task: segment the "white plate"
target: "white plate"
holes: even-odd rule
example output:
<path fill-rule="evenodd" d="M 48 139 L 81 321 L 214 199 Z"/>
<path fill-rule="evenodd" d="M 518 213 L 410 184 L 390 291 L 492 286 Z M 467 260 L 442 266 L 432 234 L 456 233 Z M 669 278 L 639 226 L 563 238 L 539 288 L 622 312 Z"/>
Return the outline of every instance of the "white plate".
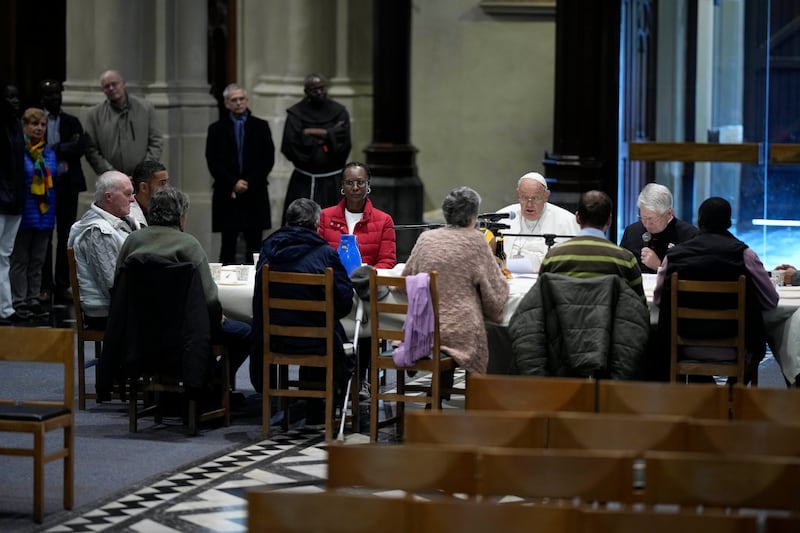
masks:
<path fill-rule="evenodd" d="M 800 286 L 783 286 L 781 287 L 777 287 L 778 292 L 800 292 Z"/>

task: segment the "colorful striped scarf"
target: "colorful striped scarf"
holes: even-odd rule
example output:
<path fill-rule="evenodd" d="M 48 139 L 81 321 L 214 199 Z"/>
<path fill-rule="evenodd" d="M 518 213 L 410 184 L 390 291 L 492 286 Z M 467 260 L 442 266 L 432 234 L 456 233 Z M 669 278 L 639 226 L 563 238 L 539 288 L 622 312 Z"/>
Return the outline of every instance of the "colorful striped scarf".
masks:
<path fill-rule="evenodd" d="M 40 213 L 43 214 L 49 210 L 49 205 L 48 198 L 53 187 L 53 181 L 51 172 L 44 160 L 43 154 L 45 146 L 44 138 L 35 144 L 32 143 L 29 137 L 25 134 L 25 147 L 27 152 L 33 163 L 34 167 L 31 185 L 30 192 L 37 200 Z"/>

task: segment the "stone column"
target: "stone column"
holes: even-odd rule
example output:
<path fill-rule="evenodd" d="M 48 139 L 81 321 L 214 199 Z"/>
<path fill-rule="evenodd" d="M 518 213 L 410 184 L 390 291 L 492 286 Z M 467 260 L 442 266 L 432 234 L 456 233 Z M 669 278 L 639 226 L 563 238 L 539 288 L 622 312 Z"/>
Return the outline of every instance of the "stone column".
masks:
<path fill-rule="evenodd" d="M 373 123 L 373 135 L 371 144 L 366 148 L 367 161 L 373 173 L 371 198 L 375 206 L 391 214 L 396 224 L 414 224 L 422 222 L 423 202 L 422 184 L 417 174 L 416 159 L 416 149 L 410 142 L 410 116 L 411 0 L 397 0 L 390 2 L 375 0 L 373 4 L 374 14 L 373 84 L 374 90 Z M 397 234 L 397 260 L 404 261 L 412 249 L 417 236 L 417 232 L 400 230 Z"/>
<path fill-rule="evenodd" d="M 207 41 L 207 10 L 191 0 L 169 0 L 132 2 L 124 0 L 75 0 L 67 3 L 67 79 L 65 85 L 64 108 L 84 120 L 88 107 L 102 101 L 104 97 L 99 87 L 99 75 L 106 69 L 118 69 L 125 79 L 130 93 L 147 99 L 155 105 L 164 139 L 164 152 L 161 159 L 167 167 L 173 184 L 190 194 L 192 205 L 186 229 L 198 238 L 207 251 L 211 251 L 210 202 L 211 181 L 204 160 L 205 135 L 208 124 L 215 119 L 216 104 L 209 92 L 206 69 Z M 86 163 L 84 168 L 92 190 L 95 175 Z M 83 197 L 84 208 L 92 201 L 91 190 Z"/>

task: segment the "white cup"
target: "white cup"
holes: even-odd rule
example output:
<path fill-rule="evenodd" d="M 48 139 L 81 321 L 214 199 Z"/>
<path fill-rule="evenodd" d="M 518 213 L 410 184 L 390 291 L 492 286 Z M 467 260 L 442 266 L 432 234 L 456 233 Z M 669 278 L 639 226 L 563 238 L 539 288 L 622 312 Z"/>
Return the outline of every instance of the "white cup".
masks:
<path fill-rule="evenodd" d="M 209 263 L 210 271 L 211 271 L 212 279 L 217 282 L 220 281 L 222 268 L 222 263 Z"/>
<path fill-rule="evenodd" d="M 253 261 L 253 265 L 258 265 L 258 263 L 260 255 L 258 252 L 252 254 Z"/>
<path fill-rule="evenodd" d="M 773 270 L 771 273 L 771 278 L 773 283 L 776 287 L 780 287 L 784 286 L 784 280 L 785 270 Z"/>
<path fill-rule="evenodd" d="M 249 274 L 251 267 L 248 265 L 237 265 L 236 270 L 237 281 L 241 282 L 245 282 L 248 280 Z"/>

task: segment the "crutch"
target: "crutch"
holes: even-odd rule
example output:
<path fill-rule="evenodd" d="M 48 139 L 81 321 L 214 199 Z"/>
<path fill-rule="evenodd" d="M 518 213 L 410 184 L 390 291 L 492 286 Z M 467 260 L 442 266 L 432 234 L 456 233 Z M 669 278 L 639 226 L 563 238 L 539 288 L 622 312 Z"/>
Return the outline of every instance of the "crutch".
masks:
<path fill-rule="evenodd" d="M 361 324 L 363 318 L 364 306 L 363 300 L 356 295 L 357 301 L 353 339 L 353 352 L 355 359 L 355 368 L 354 372 L 358 372 L 359 362 L 359 358 L 358 349 Z M 346 418 L 346 411 L 354 375 L 351 375 L 347 384 L 344 400 L 342 406 L 340 426 L 337 438 L 338 441 L 344 441 L 344 430 Z"/>

